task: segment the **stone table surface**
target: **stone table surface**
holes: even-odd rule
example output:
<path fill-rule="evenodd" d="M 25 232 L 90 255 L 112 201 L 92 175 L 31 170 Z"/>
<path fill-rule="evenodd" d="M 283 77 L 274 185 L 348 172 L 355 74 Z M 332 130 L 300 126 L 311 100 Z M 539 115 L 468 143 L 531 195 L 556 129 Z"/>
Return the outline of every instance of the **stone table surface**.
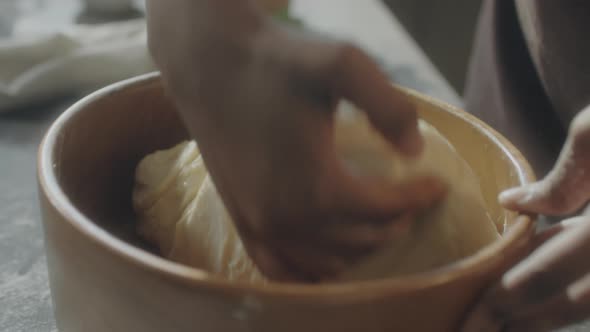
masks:
<path fill-rule="evenodd" d="M 73 98 L 48 104 L 16 110 L 7 114 L 0 114 L 0 331 L 11 332 L 49 332 L 56 331 L 51 305 L 51 300 L 47 277 L 42 228 L 38 209 L 35 176 L 37 147 L 44 133 L 53 120 L 77 98 Z M 461 100 L 381 1 L 375 0 L 293 0 L 292 10 L 307 26 L 337 37 L 347 39 L 360 45 L 377 58 L 395 81 L 402 85 L 410 87 L 459 106 Z M 80 7 L 76 0 L 0 0 L 0 41 L 10 35 L 12 27 L 23 13 L 37 12 L 45 24 L 52 24 L 56 27 L 65 24 L 75 16 Z"/>

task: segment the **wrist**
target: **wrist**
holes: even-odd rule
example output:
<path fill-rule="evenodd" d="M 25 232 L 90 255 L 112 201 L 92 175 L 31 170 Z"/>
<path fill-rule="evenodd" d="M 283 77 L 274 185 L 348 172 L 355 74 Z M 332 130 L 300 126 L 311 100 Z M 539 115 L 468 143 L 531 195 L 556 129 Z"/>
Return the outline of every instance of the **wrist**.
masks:
<path fill-rule="evenodd" d="M 264 20 L 264 16 L 252 0 L 193 0 L 197 7 L 193 9 L 196 16 L 194 20 L 199 20 L 201 28 L 194 32 L 203 36 L 209 36 L 213 38 L 219 38 L 239 40 L 255 34 Z"/>

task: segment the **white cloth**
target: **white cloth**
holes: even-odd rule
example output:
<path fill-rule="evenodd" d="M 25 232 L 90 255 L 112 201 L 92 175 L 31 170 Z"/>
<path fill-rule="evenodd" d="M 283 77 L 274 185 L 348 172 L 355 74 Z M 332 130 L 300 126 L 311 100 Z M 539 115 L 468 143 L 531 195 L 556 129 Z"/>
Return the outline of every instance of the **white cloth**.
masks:
<path fill-rule="evenodd" d="M 147 36 L 144 18 L 125 21 L 92 25 L 70 24 L 51 32 L 41 33 L 31 33 L 31 31 L 17 31 L 9 38 L 0 40 L 0 113 L 10 111 L 20 107 L 72 94 L 94 90 L 114 82 L 154 70 L 146 45 Z"/>

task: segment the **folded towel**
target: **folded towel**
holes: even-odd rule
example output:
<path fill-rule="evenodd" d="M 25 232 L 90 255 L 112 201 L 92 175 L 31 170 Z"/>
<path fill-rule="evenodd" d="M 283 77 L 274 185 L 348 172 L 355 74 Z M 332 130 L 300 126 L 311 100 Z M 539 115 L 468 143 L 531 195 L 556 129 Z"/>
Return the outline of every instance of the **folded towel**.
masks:
<path fill-rule="evenodd" d="M 28 33 L 24 36 L 13 35 L 12 38 L 0 40 L 0 112 L 13 110 L 19 107 L 67 95 L 96 89 L 110 83 L 154 70 L 146 46 L 146 21 L 142 18 L 128 21 L 91 25 L 74 24 L 61 28 L 54 32 L 36 35 Z"/>
<path fill-rule="evenodd" d="M 0 113 L 15 110 L 31 104 L 35 104 L 70 95 L 82 93 L 100 88 L 114 82 L 155 70 L 146 47 L 147 39 L 145 19 L 141 18 L 98 24 L 77 24 L 76 20 L 88 13 L 91 18 L 114 17 L 135 12 L 139 17 L 144 9 L 143 0 L 0 0 Z M 282 19 L 293 21 L 285 11 L 276 14 Z M 283 0 L 281 8 L 288 2 Z"/>

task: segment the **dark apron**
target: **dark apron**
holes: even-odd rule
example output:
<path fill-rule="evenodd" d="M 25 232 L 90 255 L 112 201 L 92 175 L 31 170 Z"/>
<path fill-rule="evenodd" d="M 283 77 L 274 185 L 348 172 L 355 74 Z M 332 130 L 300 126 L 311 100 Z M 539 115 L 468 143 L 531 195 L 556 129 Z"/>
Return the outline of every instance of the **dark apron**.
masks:
<path fill-rule="evenodd" d="M 465 101 L 467 110 L 495 128 L 515 144 L 532 164 L 538 176 L 543 176 L 552 166 L 564 141 L 568 125 L 575 113 L 581 109 L 590 96 L 590 59 L 590 31 L 585 28 L 590 27 L 590 2 L 577 0 L 547 1 L 542 10 L 538 10 L 541 22 L 545 25 L 543 36 L 547 41 L 543 45 L 551 45 L 557 52 L 542 52 L 536 67 L 533 61 L 521 27 L 514 0 L 484 0 L 475 40 L 473 53 L 466 84 Z"/>

